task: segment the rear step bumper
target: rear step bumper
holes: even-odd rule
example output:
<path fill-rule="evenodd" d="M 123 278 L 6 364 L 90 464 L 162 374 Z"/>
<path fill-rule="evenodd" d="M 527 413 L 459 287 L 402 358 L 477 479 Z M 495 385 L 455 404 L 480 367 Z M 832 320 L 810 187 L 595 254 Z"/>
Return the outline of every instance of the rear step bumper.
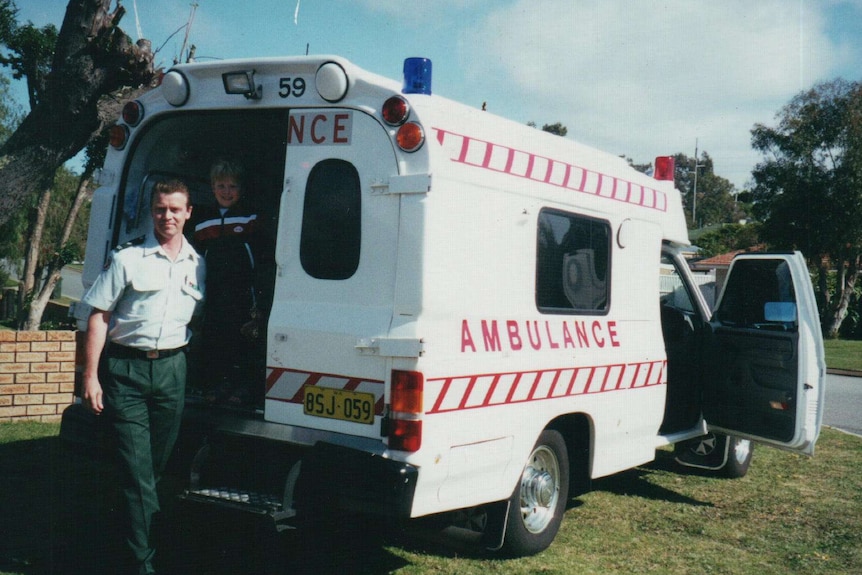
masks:
<path fill-rule="evenodd" d="M 273 494 L 265 494 L 228 488 L 200 488 L 198 489 L 189 489 L 179 496 L 180 500 L 190 504 L 196 504 L 242 512 L 271 519 L 279 531 L 296 528 L 291 520 L 295 518 L 296 512 L 292 509 L 285 509 L 282 498 Z"/>
<path fill-rule="evenodd" d="M 271 518 L 279 530 L 295 528 L 298 521 L 311 520 L 344 512 L 378 515 L 395 518 L 410 518 L 418 471 L 415 466 L 385 458 L 378 454 L 323 442 L 319 442 L 304 451 L 300 459 L 290 467 L 290 472 L 274 483 L 284 487 L 279 494 L 248 489 L 243 486 L 208 485 L 205 468 L 214 459 L 225 463 L 224 454 L 211 453 L 216 447 L 210 443 L 202 447 L 192 463 L 190 487 L 179 498 L 187 503 L 223 508 Z M 254 452 L 254 445 L 248 445 L 245 453 Z M 235 451 L 234 458 L 239 459 Z"/>

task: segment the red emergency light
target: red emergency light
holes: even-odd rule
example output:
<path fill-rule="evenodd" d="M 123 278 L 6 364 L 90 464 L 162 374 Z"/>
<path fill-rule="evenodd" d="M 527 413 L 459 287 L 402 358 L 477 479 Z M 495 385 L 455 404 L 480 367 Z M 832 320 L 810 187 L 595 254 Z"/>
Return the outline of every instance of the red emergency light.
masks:
<path fill-rule="evenodd" d="M 673 156 L 660 156 L 655 158 L 654 179 L 665 181 L 674 181 L 675 177 L 675 160 Z"/>

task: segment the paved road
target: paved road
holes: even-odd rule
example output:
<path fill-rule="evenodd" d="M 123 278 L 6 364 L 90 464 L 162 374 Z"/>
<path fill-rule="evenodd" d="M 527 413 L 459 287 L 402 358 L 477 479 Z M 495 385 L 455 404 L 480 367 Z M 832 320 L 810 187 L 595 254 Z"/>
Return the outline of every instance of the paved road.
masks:
<path fill-rule="evenodd" d="M 81 279 L 81 273 L 76 270 L 65 267 L 61 270 L 62 284 L 62 295 L 79 301 L 83 294 L 83 287 Z"/>
<path fill-rule="evenodd" d="M 862 378 L 827 374 L 826 380 L 826 396 L 823 423 L 836 428 L 862 436 Z"/>

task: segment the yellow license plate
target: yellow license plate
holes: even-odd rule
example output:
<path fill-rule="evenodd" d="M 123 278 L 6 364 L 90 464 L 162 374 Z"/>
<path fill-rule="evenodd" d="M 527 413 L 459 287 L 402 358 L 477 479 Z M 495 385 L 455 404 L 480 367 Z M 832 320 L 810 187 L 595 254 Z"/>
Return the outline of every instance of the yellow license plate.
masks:
<path fill-rule="evenodd" d="M 374 416 L 375 398 L 374 394 L 322 387 L 306 387 L 304 393 L 304 414 L 366 424 L 373 424 Z"/>

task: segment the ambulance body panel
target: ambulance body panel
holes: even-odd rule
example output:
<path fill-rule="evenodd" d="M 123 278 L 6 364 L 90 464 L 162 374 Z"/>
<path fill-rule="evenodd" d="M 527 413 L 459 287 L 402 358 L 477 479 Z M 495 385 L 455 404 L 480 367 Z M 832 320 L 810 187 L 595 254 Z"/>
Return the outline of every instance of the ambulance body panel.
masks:
<path fill-rule="evenodd" d="M 159 178 L 183 177 L 197 202 L 210 201 L 206 172 L 212 159 L 229 155 L 247 164 L 265 225 L 276 239 L 274 298 L 267 325 L 266 400 L 261 413 L 212 416 L 219 432 L 297 447 L 302 452 L 288 479 L 284 501 L 303 512 L 323 498 L 337 508 L 413 517 L 502 502 L 495 526 L 518 554 L 546 548 L 558 527 L 570 479 L 602 477 L 653 460 L 656 447 L 714 432 L 811 452 L 819 429 L 824 367 L 811 288 L 801 256 L 765 256 L 748 271 L 749 281 L 771 277 L 774 291 L 750 302 L 739 289 L 720 301 L 715 319 L 676 249 L 688 243 L 681 198 L 670 177 L 656 180 L 631 168 L 623 159 L 422 91 L 402 93 L 402 85 L 366 72 L 335 56 L 217 62 L 175 66 L 159 88 L 140 98 L 143 120 L 120 122 L 128 141 L 108 154 L 94 201 L 84 274 L 85 286 L 93 281 L 111 247 L 146 232 L 148 191 Z M 743 323 L 734 307 L 758 309 L 755 323 Z M 748 391 L 728 394 L 727 385 Z"/>

